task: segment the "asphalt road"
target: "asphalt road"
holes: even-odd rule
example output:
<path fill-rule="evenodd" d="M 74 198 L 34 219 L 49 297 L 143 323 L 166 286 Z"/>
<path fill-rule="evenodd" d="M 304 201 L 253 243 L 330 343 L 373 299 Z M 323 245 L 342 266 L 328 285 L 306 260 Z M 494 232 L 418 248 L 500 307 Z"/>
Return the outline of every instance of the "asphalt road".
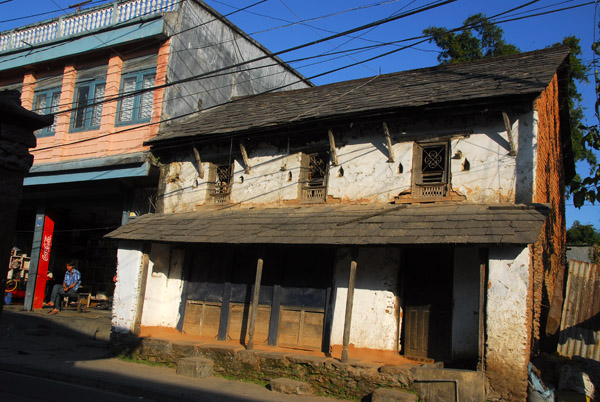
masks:
<path fill-rule="evenodd" d="M 140 397 L 135 397 L 75 384 L 69 383 L 66 377 L 65 382 L 21 374 L 12 373 L 4 371 L 0 371 L 0 401 L 29 402 L 79 402 L 83 401 L 90 402 L 128 402 L 137 401 L 152 402 L 152 399 Z"/>

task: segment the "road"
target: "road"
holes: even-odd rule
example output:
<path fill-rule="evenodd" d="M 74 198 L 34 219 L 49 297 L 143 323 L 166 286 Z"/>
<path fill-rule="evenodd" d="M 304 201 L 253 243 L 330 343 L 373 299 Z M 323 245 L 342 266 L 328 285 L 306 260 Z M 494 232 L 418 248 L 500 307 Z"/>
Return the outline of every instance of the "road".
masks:
<path fill-rule="evenodd" d="M 117 393 L 69 383 L 69 378 L 65 376 L 65 382 L 26 375 L 0 371 L 0 401 L 29 402 L 79 402 L 83 401 L 90 402 L 127 402 L 138 401 L 151 402 L 154 400 L 146 398 L 130 396 Z"/>

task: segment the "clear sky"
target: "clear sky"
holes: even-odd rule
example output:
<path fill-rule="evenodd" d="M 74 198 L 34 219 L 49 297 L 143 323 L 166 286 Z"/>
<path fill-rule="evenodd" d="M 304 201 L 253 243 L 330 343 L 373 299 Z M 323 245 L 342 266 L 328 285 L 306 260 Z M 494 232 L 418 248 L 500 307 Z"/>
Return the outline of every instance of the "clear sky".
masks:
<path fill-rule="evenodd" d="M 359 65 L 311 79 L 317 85 L 397 71 L 436 65 L 438 53 L 434 45 L 426 42 L 365 63 L 359 62 L 416 42 L 412 40 L 353 53 L 351 49 L 419 37 L 423 29 L 430 26 L 459 27 L 468 16 L 480 12 L 490 17 L 523 5 L 527 6 L 498 17 L 495 21 L 517 18 L 539 13 L 591 3 L 583 6 L 550 14 L 501 23 L 507 42 L 514 44 L 524 51 L 540 49 L 561 41 L 565 36 L 574 35 L 580 37 L 584 63 L 592 63 L 591 46 L 595 39 L 600 39 L 598 31 L 598 11 L 593 3 L 587 0 L 457 0 L 448 4 L 297 51 L 281 54 L 281 58 L 309 78 L 355 63 Z M 432 0 L 266 0 L 204 0 L 208 5 L 214 8 L 271 51 L 276 52 L 317 40 L 366 24 L 433 4 Z M 72 12 L 68 7 L 79 0 L 0 0 L 0 32 Z M 586 205 L 579 209 L 572 207 L 572 200 L 567 200 L 567 226 L 575 220 L 600 227 L 600 205 Z M 593 112 L 595 98 L 594 85 L 590 84 L 580 86 L 589 123 L 597 124 Z M 300 61 L 293 60 L 341 51 L 346 53 Z M 587 172 L 586 166 L 578 165 L 578 171 L 584 176 Z M 108 2 L 95 0 L 92 5 Z"/>

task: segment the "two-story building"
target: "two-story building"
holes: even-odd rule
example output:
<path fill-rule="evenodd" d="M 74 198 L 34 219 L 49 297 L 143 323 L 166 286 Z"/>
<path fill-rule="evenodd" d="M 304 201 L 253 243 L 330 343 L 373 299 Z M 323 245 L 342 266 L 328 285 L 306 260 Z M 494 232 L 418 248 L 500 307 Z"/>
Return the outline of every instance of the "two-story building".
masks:
<path fill-rule="evenodd" d="M 112 279 L 116 270 L 116 242 L 103 238 L 104 234 L 124 223 L 131 217 L 154 211 L 157 200 L 158 172 L 156 159 L 150 155 L 144 142 L 157 136 L 162 125 L 167 127 L 176 118 L 189 115 L 240 96 L 273 90 L 308 87 L 309 82 L 215 11 L 200 1 L 146 0 L 120 0 L 0 34 L 0 89 L 18 89 L 23 107 L 41 114 L 54 114 L 54 125 L 37 131 L 37 147 L 33 150 L 34 164 L 24 183 L 24 193 L 14 245 L 31 255 L 30 274 L 34 277 L 40 256 L 50 259 L 50 270 L 54 266 L 60 281 L 65 259 L 77 258 L 84 283 L 94 292 L 111 293 Z M 47 232 L 52 223 L 54 227 L 53 239 L 49 243 Z"/>
<path fill-rule="evenodd" d="M 485 60 L 402 72 L 305 89 L 240 98 L 173 125 L 148 142 L 162 167 L 156 213 L 141 215 L 107 236 L 121 240 L 118 257 L 119 282 L 115 294 L 113 327 L 116 333 L 138 333 L 141 327 L 161 326 L 213 340 L 249 342 L 249 332 L 257 344 L 316 350 L 344 358 L 355 349 L 394 351 L 407 357 L 444 362 L 446 366 L 479 370 L 488 380 L 487 399 L 525 400 L 527 384 L 527 363 L 544 331 L 547 308 L 555 289 L 555 279 L 565 261 L 564 184 L 573 174 L 567 104 L 568 48 L 556 48 Z"/>

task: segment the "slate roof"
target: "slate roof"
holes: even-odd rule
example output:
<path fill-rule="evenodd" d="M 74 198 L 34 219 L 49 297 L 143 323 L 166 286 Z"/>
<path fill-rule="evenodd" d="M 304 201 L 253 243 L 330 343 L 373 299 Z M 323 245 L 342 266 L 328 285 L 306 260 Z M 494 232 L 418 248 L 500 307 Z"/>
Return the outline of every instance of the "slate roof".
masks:
<path fill-rule="evenodd" d="M 250 132 L 267 128 L 281 127 L 294 123 L 340 119 L 349 116 L 357 117 L 389 111 L 397 111 L 402 108 L 416 108 L 434 105 L 445 105 L 457 102 L 489 102 L 495 99 L 517 96 L 535 96 L 543 91 L 568 55 L 570 49 L 565 46 L 466 63 L 453 64 L 400 72 L 303 89 L 263 94 L 241 98 L 202 112 L 184 121 L 168 126 L 146 144 L 156 144 L 163 141 L 180 139 L 193 136 Z"/>
<path fill-rule="evenodd" d="M 226 208 L 204 208 L 196 212 L 168 214 L 148 214 L 139 217 L 105 236 L 116 239 L 180 243 L 263 244 L 378 245 L 471 244 L 520 245 L 535 243 L 550 209 L 544 203 L 536 206 L 512 205 L 447 204 L 392 205 L 380 206 L 338 204 L 334 206 L 327 205 L 247 208 L 240 207 Z"/>

